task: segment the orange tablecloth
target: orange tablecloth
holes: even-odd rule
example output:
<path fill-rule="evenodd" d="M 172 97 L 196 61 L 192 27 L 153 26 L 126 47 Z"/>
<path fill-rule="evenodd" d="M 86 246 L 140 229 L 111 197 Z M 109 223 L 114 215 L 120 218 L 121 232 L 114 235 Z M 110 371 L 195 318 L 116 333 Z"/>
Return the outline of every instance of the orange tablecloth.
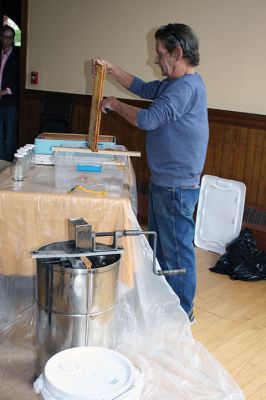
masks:
<path fill-rule="evenodd" d="M 127 216 L 131 207 L 128 185 L 126 185 L 120 198 L 98 197 L 82 192 L 75 192 L 68 194 L 66 189 L 56 189 L 53 182 L 54 166 L 36 166 L 23 182 L 15 182 L 11 180 L 9 169 L 2 171 L 0 175 L 0 273 L 7 275 L 30 275 L 35 274 L 35 261 L 31 257 L 30 252 L 46 244 L 58 241 L 68 240 L 67 218 L 81 216 L 92 225 L 93 232 L 110 231 L 121 229 L 130 229 L 130 223 L 127 223 Z M 129 257 L 128 253 L 125 258 Z"/>

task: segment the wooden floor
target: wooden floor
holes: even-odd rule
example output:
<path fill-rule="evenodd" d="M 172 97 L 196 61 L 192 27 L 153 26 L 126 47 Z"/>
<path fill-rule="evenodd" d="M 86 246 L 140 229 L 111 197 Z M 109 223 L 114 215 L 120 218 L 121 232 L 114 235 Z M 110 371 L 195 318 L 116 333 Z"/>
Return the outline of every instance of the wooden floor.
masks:
<path fill-rule="evenodd" d="M 266 400 L 266 281 L 248 282 L 231 280 L 228 276 L 210 272 L 209 267 L 215 265 L 218 255 L 201 249 L 196 249 L 198 278 L 197 291 L 195 302 L 195 312 L 196 322 L 192 327 L 193 336 L 203 344 L 228 371 L 238 384 L 246 396 L 246 400 Z"/>

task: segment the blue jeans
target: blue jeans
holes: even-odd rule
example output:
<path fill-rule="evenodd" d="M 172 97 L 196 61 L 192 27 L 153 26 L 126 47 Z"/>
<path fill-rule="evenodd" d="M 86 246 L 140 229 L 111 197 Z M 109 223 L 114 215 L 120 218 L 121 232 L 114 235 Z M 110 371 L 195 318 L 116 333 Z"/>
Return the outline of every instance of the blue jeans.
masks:
<path fill-rule="evenodd" d="M 8 161 L 12 161 L 15 152 L 17 148 L 17 131 L 18 111 L 18 107 L 15 106 L 3 107 L 0 106 L 0 159 Z"/>
<path fill-rule="evenodd" d="M 180 299 L 180 303 L 185 312 L 190 315 L 193 309 L 193 305 L 196 287 L 196 272 L 194 246 L 193 242 L 195 227 L 193 217 L 193 213 L 199 197 L 200 186 L 175 188 L 171 187 L 163 187 L 150 183 L 149 202 L 148 227 L 149 230 L 157 232 L 158 237 L 157 250 L 157 259 L 162 269 L 165 270 L 183 268 L 186 270 L 185 274 L 166 276 L 166 279 L 173 290 Z"/>

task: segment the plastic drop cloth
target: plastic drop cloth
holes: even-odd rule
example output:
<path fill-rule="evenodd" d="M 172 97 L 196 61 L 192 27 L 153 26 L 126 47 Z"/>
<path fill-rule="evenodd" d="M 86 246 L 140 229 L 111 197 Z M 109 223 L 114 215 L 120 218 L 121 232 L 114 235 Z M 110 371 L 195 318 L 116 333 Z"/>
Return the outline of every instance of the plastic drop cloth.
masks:
<path fill-rule="evenodd" d="M 0 243 L 1 247 L 0 276 L 0 400 L 29 400 L 42 398 L 33 391 L 34 373 L 35 301 L 35 276 L 30 251 L 52 242 L 67 240 L 66 221 L 67 217 L 80 216 L 92 224 L 94 232 L 127 229 L 140 229 L 128 197 L 117 199 L 96 199 L 84 194 L 76 194 L 70 197 L 62 193 L 53 193 L 52 185 L 44 167 L 38 173 L 38 183 L 26 182 L 20 192 L 16 191 L 6 176 L 6 183 L 0 181 Z M 176 297 L 163 277 L 159 277 L 152 272 L 152 252 L 144 235 L 134 237 L 126 237 L 121 240 L 125 249 L 120 266 L 119 287 L 119 299 L 114 315 L 114 332 L 110 347 L 122 353 L 142 370 L 140 400 L 239 400 L 244 399 L 242 392 L 230 376 L 199 342 L 193 339 L 189 322 Z M 8 242 L 3 239 L 7 232 L 12 243 L 5 254 Z M 47 190 L 40 191 L 46 184 Z M 8 205 L 14 206 L 13 211 Z"/>

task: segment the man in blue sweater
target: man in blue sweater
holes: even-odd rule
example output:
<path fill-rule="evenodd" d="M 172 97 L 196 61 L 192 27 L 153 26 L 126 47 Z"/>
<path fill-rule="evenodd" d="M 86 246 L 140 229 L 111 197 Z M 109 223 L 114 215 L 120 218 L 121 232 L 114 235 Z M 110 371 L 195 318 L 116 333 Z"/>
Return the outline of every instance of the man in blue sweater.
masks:
<path fill-rule="evenodd" d="M 157 80 L 146 83 L 109 62 L 101 59 L 93 59 L 93 67 L 98 63 L 106 66 L 108 74 L 131 92 L 141 97 L 153 101 L 147 109 L 143 109 L 126 104 L 113 97 L 105 98 L 100 105 L 103 112 L 110 109 L 116 112 L 133 125 L 144 130 L 146 134 L 146 149 L 148 162 L 151 173 L 149 199 L 148 229 L 157 232 L 158 238 L 157 258 L 163 270 L 186 269 L 184 274 L 166 275 L 166 279 L 179 298 L 181 305 L 192 322 L 194 318 L 193 309 L 196 284 L 196 277 L 195 258 L 193 241 L 194 237 L 194 227 L 193 214 L 199 195 L 200 176 L 205 162 L 208 140 L 208 124 L 206 92 L 204 83 L 200 75 L 194 71 L 199 62 L 198 39 L 192 29 L 187 25 L 174 23 L 163 26 L 155 32 L 155 42 L 156 52 L 155 63 L 160 67 L 162 75 L 167 77 L 161 81 Z"/>

